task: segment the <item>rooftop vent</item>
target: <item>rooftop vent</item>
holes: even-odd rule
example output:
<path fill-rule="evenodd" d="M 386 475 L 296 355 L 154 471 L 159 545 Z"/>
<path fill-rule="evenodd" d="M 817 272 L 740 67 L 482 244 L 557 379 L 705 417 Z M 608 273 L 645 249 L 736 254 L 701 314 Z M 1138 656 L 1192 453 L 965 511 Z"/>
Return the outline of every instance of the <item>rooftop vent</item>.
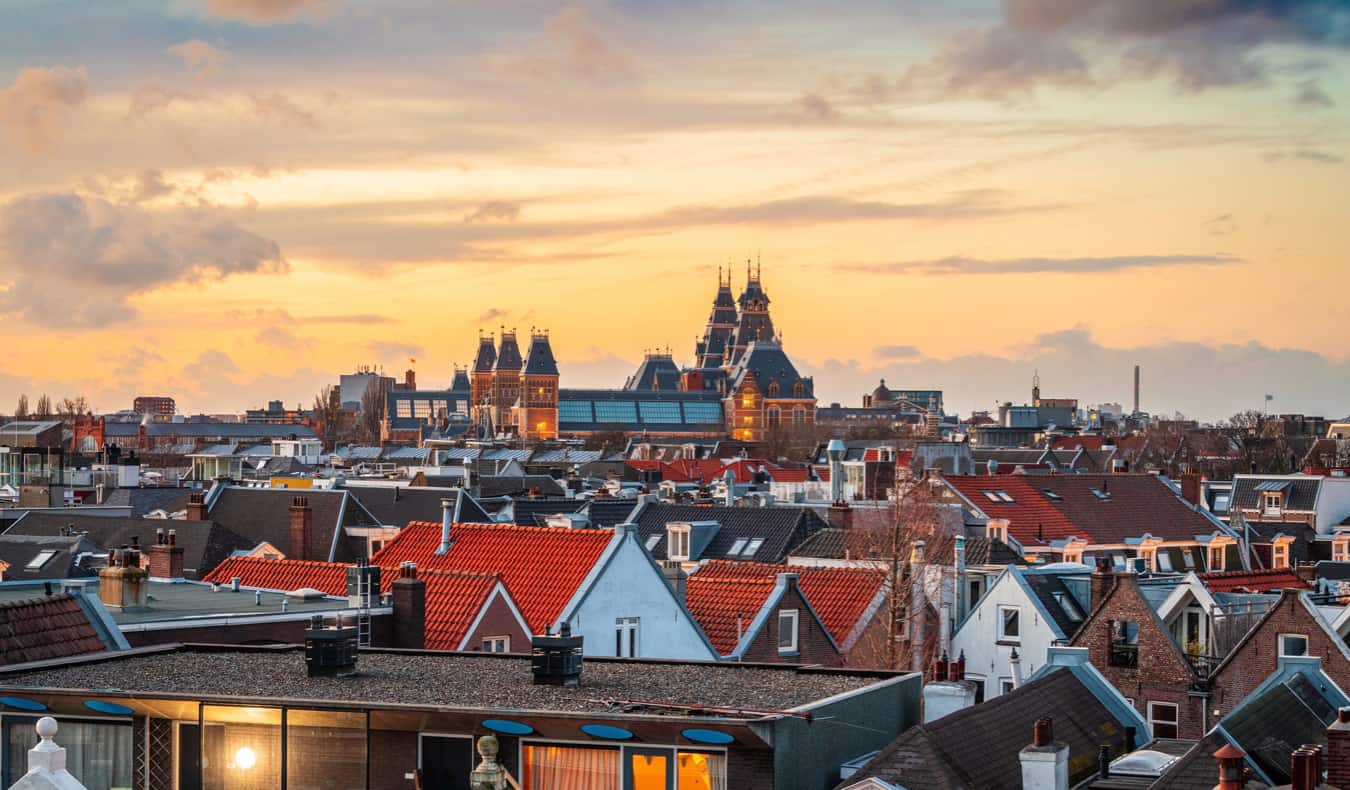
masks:
<path fill-rule="evenodd" d="M 572 636 L 569 624 L 563 622 L 556 636 L 538 635 L 532 637 L 531 641 L 533 684 L 538 685 L 550 685 L 570 687 L 579 687 L 582 668 L 582 636 Z"/>
<path fill-rule="evenodd" d="M 340 616 L 325 618 L 321 615 L 311 617 L 310 627 L 305 633 L 305 661 L 309 677 L 345 677 L 356 674 L 358 630 L 354 623 L 350 625 Z"/>

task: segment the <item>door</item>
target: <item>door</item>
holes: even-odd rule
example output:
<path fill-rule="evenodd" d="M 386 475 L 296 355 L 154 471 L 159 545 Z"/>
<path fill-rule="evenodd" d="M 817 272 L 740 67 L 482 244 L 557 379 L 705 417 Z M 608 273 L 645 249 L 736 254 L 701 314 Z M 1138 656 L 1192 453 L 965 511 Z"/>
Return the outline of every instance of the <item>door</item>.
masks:
<path fill-rule="evenodd" d="M 475 764 L 472 743 L 470 738 L 429 735 L 423 734 L 420 739 L 420 766 L 422 777 L 421 786 L 427 790 L 470 790 L 469 777 Z"/>
<path fill-rule="evenodd" d="M 674 787 L 674 766 L 671 752 L 667 750 L 645 749 L 634 748 L 624 750 L 624 759 L 625 789 L 630 790 L 669 790 Z"/>
<path fill-rule="evenodd" d="M 177 787 L 181 790 L 200 790 L 201 784 L 199 777 L 199 765 L 201 754 L 201 747 L 199 726 L 195 723 L 179 723 L 178 728 L 178 782 Z"/>

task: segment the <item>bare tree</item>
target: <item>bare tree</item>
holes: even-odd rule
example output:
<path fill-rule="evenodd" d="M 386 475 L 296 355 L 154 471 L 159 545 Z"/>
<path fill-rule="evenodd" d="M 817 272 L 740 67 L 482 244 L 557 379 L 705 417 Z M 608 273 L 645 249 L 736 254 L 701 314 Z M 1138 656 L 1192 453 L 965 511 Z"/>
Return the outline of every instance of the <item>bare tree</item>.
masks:
<path fill-rule="evenodd" d="M 19 394 L 14 416 L 16 420 L 26 420 L 29 416 L 29 404 L 27 394 Z"/>
<path fill-rule="evenodd" d="M 360 424 L 364 435 L 368 441 L 375 443 L 381 440 L 387 409 L 387 395 L 390 389 L 390 380 L 382 376 L 377 376 L 368 384 L 362 396 L 361 419 Z"/>
<path fill-rule="evenodd" d="M 331 384 L 323 387 L 321 391 L 315 395 L 313 406 L 313 417 L 319 423 L 320 437 L 326 449 L 332 449 L 338 440 L 340 416 L 341 412 L 340 395 L 338 388 Z"/>
<path fill-rule="evenodd" d="M 53 415 L 52 403 L 51 399 L 48 395 L 44 394 L 38 398 L 34 412 L 34 416 L 43 417 L 49 417 Z"/>
<path fill-rule="evenodd" d="M 62 399 L 57 409 L 57 414 L 65 420 L 72 420 L 74 417 L 85 414 L 88 410 L 88 400 L 83 396 L 79 396 L 74 399 L 67 397 Z"/>

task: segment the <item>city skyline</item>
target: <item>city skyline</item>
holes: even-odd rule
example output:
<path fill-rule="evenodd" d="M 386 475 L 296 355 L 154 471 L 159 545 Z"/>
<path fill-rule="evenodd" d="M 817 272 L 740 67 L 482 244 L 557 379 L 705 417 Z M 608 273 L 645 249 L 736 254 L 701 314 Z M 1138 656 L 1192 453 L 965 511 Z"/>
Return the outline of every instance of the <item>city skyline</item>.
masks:
<path fill-rule="evenodd" d="M 1192 18 L 1158 3 L 1124 15 L 1101 3 L 856 4 L 846 20 L 818 5 L 597 3 L 557 4 L 348 4 L 293 0 L 153 1 L 78 9 L 93 25 L 68 25 L 75 6 L 19 2 L 27 24 L 0 30 L 0 335 L 0 410 L 19 395 L 86 396 L 102 411 L 128 407 L 135 394 L 172 394 L 186 411 L 238 411 L 275 399 L 308 405 L 319 387 L 360 363 L 379 363 L 396 376 L 412 356 L 424 387 L 448 383 L 453 364 L 467 365 L 477 329 L 550 327 L 565 386 L 619 386 L 650 347 L 666 347 L 688 362 L 711 299 L 718 266 L 732 265 L 739 290 L 745 259 L 759 257 L 784 342 L 823 402 L 854 404 L 882 378 L 893 386 L 944 389 L 951 412 L 1027 399 L 1034 369 L 1048 394 L 1129 404 L 1133 364 L 1143 366 L 1143 409 L 1216 420 L 1275 396 L 1271 409 L 1343 416 L 1350 375 L 1331 284 L 1345 267 L 1337 223 L 1346 201 L 1344 13 L 1331 3 L 1209 3 Z"/>

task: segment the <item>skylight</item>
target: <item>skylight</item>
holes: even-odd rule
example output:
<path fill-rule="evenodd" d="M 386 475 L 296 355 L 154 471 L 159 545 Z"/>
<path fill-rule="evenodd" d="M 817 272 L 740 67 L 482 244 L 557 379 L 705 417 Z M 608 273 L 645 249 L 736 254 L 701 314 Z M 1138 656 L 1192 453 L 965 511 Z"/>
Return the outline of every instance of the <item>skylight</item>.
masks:
<path fill-rule="evenodd" d="M 1042 492 L 1046 498 L 1052 501 L 1062 501 L 1062 496 L 1053 490 L 1047 489 L 1042 489 Z"/>
<path fill-rule="evenodd" d="M 763 544 L 765 540 L 756 538 L 757 539 L 751 539 L 741 553 L 742 558 L 751 558 L 756 554 Z"/>
<path fill-rule="evenodd" d="M 47 549 L 41 551 L 26 564 L 26 570 L 34 571 L 39 570 L 56 555 L 59 551 Z"/>
<path fill-rule="evenodd" d="M 645 543 L 645 548 L 649 551 L 653 550 L 655 546 L 659 543 L 661 536 L 660 534 L 655 534 L 648 537 Z"/>
<path fill-rule="evenodd" d="M 1109 500 L 1111 496 L 1109 492 L 1098 488 L 1090 488 L 1089 490 L 1097 499 L 1102 501 Z"/>
<path fill-rule="evenodd" d="M 744 538 L 737 538 L 725 556 L 736 556 L 741 554 L 748 540 Z"/>
<path fill-rule="evenodd" d="M 1015 501 L 1013 497 L 1006 492 L 1001 490 L 1000 490 L 995 492 L 995 493 L 999 500 L 1005 503 L 1012 503 Z"/>

